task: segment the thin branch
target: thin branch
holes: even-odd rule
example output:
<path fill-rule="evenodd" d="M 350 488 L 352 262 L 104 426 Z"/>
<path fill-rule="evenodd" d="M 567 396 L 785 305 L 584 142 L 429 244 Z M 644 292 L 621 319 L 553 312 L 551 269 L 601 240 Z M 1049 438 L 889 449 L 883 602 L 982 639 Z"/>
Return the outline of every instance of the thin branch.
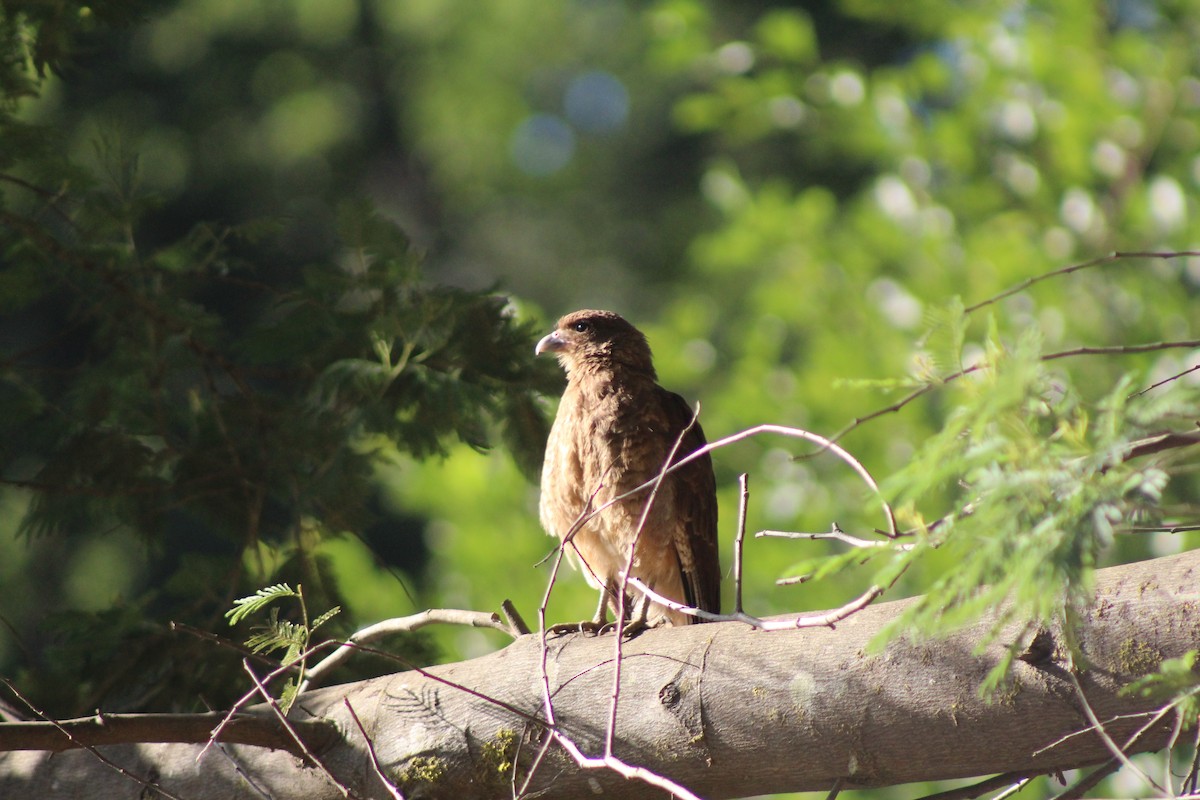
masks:
<path fill-rule="evenodd" d="M 1184 726 L 1185 717 L 1177 708 L 1175 712 L 1175 720 L 1171 735 L 1164 749 L 1166 755 L 1164 759 L 1163 784 L 1166 788 L 1168 795 L 1175 795 L 1171 754 L 1177 745 Z"/>
<path fill-rule="evenodd" d="M 613 684 L 608 724 L 605 737 L 604 755 L 607 759 L 613 757 L 613 742 L 615 738 L 622 672 L 624 635 L 627 622 L 626 601 L 627 588 L 632 575 L 633 565 L 637 555 L 637 549 L 647 521 L 668 470 L 686 436 L 697 423 L 701 411 L 698 403 L 689 423 L 679 432 L 661 467 L 643 506 L 622 574 L 622 584 L 618 591 L 617 606 L 616 634 L 614 643 Z M 646 604 L 641 604 L 643 613 L 647 613 Z"/>
<path fill-rule="evenodd" d="M 528 635 L 532 632 L 510 599 L 504 599 L 501 604 L 501 611 L 504 616 L 510 631 L 514 634 L 514 638 L 524 635 Z"/>
<path fill-rule="evenodd" d="M 1189 431 L 1187 432 L 1169 432 L 1148 437 L 1131 443 L 1129 451 L 1123 457 L 1123 461 L 1146 456 L 1169 450 L 1200 444 L 1200 431 Z"/>
<path fill-rule="evenodd" d="M 1128 396 L 1131 398 L 1141 396 L 1148 393 L 1153 390 L 1178 379 L 1193 372 L 1200 370 L 1200 363 L 1161 380 L 1143 389 Z"/>
<path fill-rule="evenodd" d="M 737 526 L 735 537 L 733 560 L 733 572 L 735 584 L 735 596 L 734 611 L 739 614 L 743 612 L 743 546 L 748 508 L 749 493 L 748 482 L 748 474 L 742 473 L 739 477 L 740 497 Z"/>
<path fill-rule="evenodd" d="M 273 668 L 279 666 L 278 661 L 260 653 L 256 653 L 244 645 L 227 637 L 188 624 L 175 621 L 170 621 L 167 627 L 172 632 L 186 633 L 197 638 L 214 644 L 219 647 L 235 651 L 244 658 L 251 658 L 266 666 Z M 298 668 L 293 666 L 290 671 L 299 672 Z"/>
<path fill-rule="evenodd" d="M 1038 283 L 1078 271 L 1118 261 L 1123 259 L 1148 258 L 1167 260 L 1179 258 L 1200 256 L 1200 251 L 1171 251 L 1167 252 L 1149 251 L 1116 251 L 1107 255 L 1084 262 L 1048 272 L 1025 280 L 994 296 L 964 309 L 964 313 L 969 314 L 1021 292 Z"/>
<path fill-rule="evenodd" d="M 763 619 L 743 612 L 730 614 L 716 614 L 671 600 L 657 593 L 637 578 L 630 578 L 629 585 L 636 589 L 656 603 L 663 605 L 671 609 L 712 622 L 740 622 L 755 628 L 768 631 L 797 629 L 815 627 L 836 627 L 837 623 L 860 611 L 868 606 L 883 593 L 884 589 L 877 586 L 872 586 L 860 596 L 838 608 L 819 615 Z"/>
<path fill-rule="evenodd" d="M 1161 797 L 1166 795 L 1162 788 L 1131 761 L 1122 748 L 1117 745 L 1108 734 L 1103 725 L 1096 716 L 1077 677 L 1074 672 L 1068 670 L 1067 674 L 1074 687 L 1084 713 L 1095 732 L 1115 759 L 1145 782 Z"/>
<path fill-rule="evenodd" d="M 144 787 L 145 791 L 173 800 L 183 800 L 180 797 L 170 792 L 155 781 L 136 774 L 128 770 L 106 757 L 94 745 L 80 743 L 79 747 L 87 750 L 100 762 L 111 769 Z M 35 715 L 47 722 L 55 725 L 59 724 L 52 718 L 33 705 L 8 679 L 0 677 L 0 681 L 8 688 L 11 693 Z M 61 733 L 69 739 L 73 739 L 73 735 L 69 730 L 63 729 Z"/>
<path fill-rule="evenodd" d="M 196 757 L 197 762 L 207 753 L 209 747 L 222 740 L 224 730 L 230 725 L 242 709 L 250 703 L 259 692 L 257 688 L 253 688 L 243 694 L 223 716 L 222 721 L 212 730 L 204 747 Z M 281 664 L 274 668 L 263 680 L 268 683 L 280 676 L 294 670 L 301 659 L 297 658 L 290 662 Z M 302 656 L 306 657 L 320 650 L 337 644 L 334 640 L 328 640 L 308 649 Z M 249 671 L 250 658 L 244 658 L 243 662 L 244 668 Z"/>
<path fill-rule="evenodd" d="M 599 586 L 606 587 L 601 591 L 608 591 L 606 580 L 600 577 L 591 566 L 583 557 L 574 541 L 576 535 L 599 511 L 592 508 L 596 497 L 603 489 L 605 484 L 601 481 L 589 497 L 587 502 L 581 510 L 579 514 L 563 536 L 557 546 L 534 566 L 540 566 L 548 561 L 552 556 L 556 556 L 556 565 L 553 572 L 556 576 L 566 546 L 570 544 L 578 559 L 580 571 L 585 571 Z M 543 596 L 544 603 L 549 603 L 549 592 Z M 552 587 L 554 583 L 553 577 L 549 582 L 548 589 Z M 546 629 L 544 623 L 541 629 L 543 633 Z M 602 508 L 606 508 L 611 504 L 607 504 Z M 546 610 L 542 607 L 539 611 Z"/>
<path fill-rule="evenodd" d="M 924 384 L 890 405 L 878 409 L 863 416 L 854 418 L 830 437 L 835 442 L 839 441 L 852 431 L 873 420 L 891 413 L 896 413 L 924 395 L 937 388 L 981 369 L 982 365 L 976 364 L 942 377 L 933 382 Z"/>
<path fill-rule="evenodd" d="M 383 638 L 401 633 L 411 632 L 426 626 L 436 624 L 448 624 L 495 629 L 516 637 L 516 633 L 496 613 L 453 609 L 430 609 L 405 617 L 388 619 L 355 632 L 328 656 L 308 670 L 298 688 L 299 694 L 321 682 L 329 673 L 348 659 L 355 651 L 354 645 L 377 641 Z"/>
<path fill-rule="evenodd" d="M 772 424 L 761 424 L 707 444 L 675 462 L 653 479 L 590 510 L 585 509 L 564 538 L 564 544 L 590 519 L 615 504 L 653 486 L 662 477 L 718 449 L 763 434 L 773 434 L 810 441 L 844 460 L 878 496 L 889 528 L 882 533 L 892 539 L 902 536 L 898 529 L 892 508 L 882 497 L 877 483 L 866 468 L 842 447 L 826 437 L 797 428 Z M 664 598 L 636 579 L 631 577 L 627 583 L 634 586 L 653 601 L 672 609 L 710 621 L 740 621 L 766 630 L 783 629 L 790 626 L 777 620 L 765 621 L 744 613 L 720 615 L 698 609 Z M 796 627 L 830 626 L 868 605 L 883 593 L 884 588 L 873 586 L 865 593 L 841 608 L 818 617 L 802 617 L 796 620 Z M 603 586 L 604 581 L 597 579 Z M 548 601 L 548 594 L 543 604 Z"/>
<path fill-rule="evenodd" d="M 309 765 L 319 768 L 324 776 L 347 798 L 359 798 L 344 783 L 340 781 L 308 747 L 302 738 L 297 734 L 292 722 L 287 717 L 274 698 L 254 672 L 248 660 L 243 660 L 244 670 L 250 677 L 257 691 L 302 751 L 302 758 L 307 761 Z"/>
<path fill-rule="evenodd" d="M 799 428 L 772 424 L 760 424 L 709 443 L 672 464 L 663 474 L 668 474 L 721 448 L 764 434 L 773 434 L 808 441 L 832 453 L 848 464 L 880 499 L 883 513 L 888 523 L 887 535 L 891 538 L 900 536 L 891 507 L 882 497 L 877 483 L 866 468 L 847 451 L 831 439 Z M 651 480 L 627 492 L 612 499 L 592 512 L 589 518 L 610 506 L 650 487 L 655 481 Z"/>
<path fill-rule="evenodd" d="M 887 547 L 900 550 L 911 550 L 916 545 L 910 544 L 902 544 L 889 541 L 869 540 L 862 539 L 845 533 L 835 522 L 830 532 L 822 533 L 796 532 L 769 530 L 760 531 L 755 534 L 756 538 L 768 537 L 810 540 L 836 540 L 858 548 L 870 548 Z"/>
<path fill-rule="evenodd" d="M 628 779 L 636 779 L 666 791 L 680 800 L 701 800 L 698 796 L 667 778 L 644 768 L 631 765 L 613 756 L 590 757 L 585 755 L 574 742 L 560 732 L 555 730 L 552 737 L 558 741 L 582 769 L 610 769 Z"/>
<path fill-rule="evenodd" d="M 137 743 L 201 743 L 209 739 L 213 728 L 227 716 L 222 712 L 179 714 L 97 714 L 90 717 L 56 721 L 0 723 L 0 752 L 19 750 L 35 750 L 59 752 L 82 747 Z M 289 736 L 270 718 L 252 714 L 238 714 L 222 727 L 220 742 L 286 750 L 294 755 L 303 755 Z M 306 720 L 293 723 L 302 737 L 313 747 L 320 750 L 334 743 L 340 736 L 336 726 L 326 720 Z"/>
<path fill-rule="evenodd" d="M 954 381 L 989 367 L 986 362 L 979 362 L 952 373 L 939 377 L 933 382 L 923 384 L 891 405 L 885 406 L 863 416 L 857 417 L 833 434 L 830 441 L 835 442 L 839 441 L 852 431 L 868 422 L 891 413 L 896 413 L 924 395 Z M 1122 355 L 1135 354 L 1180 348 L 1194 349 L 1200 346 L 1200 340 L 1181 340 L 1132 345 L 1105 347 L 1081 347 L 1042 355 L 1039 360 L 1048 361 L 1083 355 Z"/>
<path fill-rule="evenodd" d="M 971 800 L 988 792 L 1018 784 L 1022 788 L 1031 778 L 1041 773 L 1024 771 L 1016 771 L 997 775 L 974 784 L 924 796 L 918 800 Z"/>
<path fill-rule="evenodd" d="M 265 800 L 277 800 L 266 788 L 261 785 L 263 775 L 254 776 L 236 756 L 227 748 L 219 744 L 215 751 L 228 762 L 234 771 L 257 795 Z"/>
<path fill-rule="evenodd" d="M 1103 780 L 1120 769 L 1121 763 L 1115 758 L 1106 762 L 1078 781 L 1073 785 L 1055 797 L 1054 800 L 1079 800 Z"/>
<path fill-rule="evenodd" d="M 78 231 L 78 226 L 68 213 L 59 207 L 59 201 L 65 196 L 66 185 L 59 191 L 53 192 L 10 174 L 0 172 L 0 180 L 25 189 L 47 201 L 45 207 L 49 209 L 74 231 Z"/>
<path fill-rule="evenodd" d="M 1042 361 L 1049 361 L 1083 355 L 1116 355 L 1137 354 L 1179 348 L 1195 349 L 1200 346 L 1200 339 L 1190 340 L 1164 341 L 1132 345 L 1104 346 L 1086 346 L 1045 354 L 1040 357 Z"/>
<path fill-rule="evenodd" d="M 1193 752 L 1193 757 L 1188 774 L 1184 779 L 1181 787 L 1181 791 L 1188 794 L 1196 794 L 1200 781 L 1200 724 L 1196 729 L 1192 744 Z"/>
<path fill-rule="evenodd" d="M 1119 529 L 1118 532 L 1125 533 L 1164 533 L 1171 534 L 1195 531 L 1200 530 L 1200 525 L 1165 525 L 1161 526 L 1132 526 Z"/>
<path fill-rule="evenodd" d="M 344 697 L 343 702 L 356 726 L 364 738 L 374 773 L 387 790 L 394 800 L 405 800 L 402 793 L 388 778 L 384 772 L 380 763 L 372 740 L 354 709 L 348 697 Z"/>
<path fill-rule="evenodd" d="M 567 539 L 565 536 L 555 551 L 555 557 L 543 596 L 538 608 L 539 634 L 539 674 L 543 697 L 543 706 L 546 728 L 551 731 L 556 724 L 553 704 L 553 692 L 550 687 L 548 660 L 549 651 L 547 637 L 546 614 L 551 594 L 564 558 Z M 517 796 L 523 796 L 528 789 L 550 746 L 554 736 L 547 736 L 531 764 Z M 575 530 L 580 523 L 578 519 L 571 529 Z M 586 507 L 580 515 L 581 520 L 587 511 Z M 591 497 L 587 505 L 591 506 Z"/>
<path fill-rule="evenodd" d="M 996 795 L 992 800 L 1004 800 L 1016 794 L 1026 788 L 1030 783 L 1032 779 L 1024 779 L 1014 784 L 1005 790 Z"/>
<path fill-rule="evenodd" d="M 674 464 L 672 462 L 685 435 L 696 422 L 699 412 L 698 407 L 691 422 L 680 434 L 655 478 L 595 509 L 590 510 L 595 493 L 567 534 L 559 548 L 539 611 L 540 653 L 540 668 L 547 727 L 551 734 L 546 743 L 557 741 L 582 769 L 602 768 L 612 770 L 629 779 L 636 779 L 666 791 L 683 800 L 700 800 L 694 794 L 665 777 L 644 768 L 627 764 L 613 755 L 613 740 L 615 735 L 617 710 L 619 704 L 624 626 L 626 622 L 625 599 L 628 586 L 637 580 L 631 574 L 639 538 L 665 476 L 686 462 L 699 457 L 694 453 Z M 613 688 L 603 756 L 595 757 L 585 755 L 575 743 L 555 726 L 552 691 L 549 683 L 546 611 L 567 544 L 577 531 L 592 518 L 618 501 L 634 495 L 647 488 L 651 490 L 645 502 L 623 574 L 623 584 L 617 592 L 617 610 Z M 524 794 L 548 749 L 544 746 L 539 752 L 518 794 Z M 581 563 L 587 567 L 585 559 L 580 558 Z"/>
<path fill-rule="evenodd" d="M 1073 738 L 1085 735 L 1095 730 L 1095 726 L 1089 724 L 1087 727 L 1065 734 L 1056 740 L 1034 751 L 1031 755 L 1037 758 Z M 1157 719 L 1160 712 L 1148 711 L 1114 716 L 1109 718 L 1105 724 L 1111 724 L 1122 720 L 1135 719 L 1146 717 Z"/>

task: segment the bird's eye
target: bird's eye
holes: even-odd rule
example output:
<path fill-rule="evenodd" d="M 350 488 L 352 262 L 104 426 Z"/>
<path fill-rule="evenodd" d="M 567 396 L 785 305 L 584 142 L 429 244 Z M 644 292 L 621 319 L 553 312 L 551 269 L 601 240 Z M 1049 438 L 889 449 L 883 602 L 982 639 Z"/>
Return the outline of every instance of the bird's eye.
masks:
<path fill-rule="evenodd" d="M 573 330 L 580 333 L 584 333 L 590 330 L 591 326 L 589 322 L 583 321 L 579 321 L 572 325 Z"/>

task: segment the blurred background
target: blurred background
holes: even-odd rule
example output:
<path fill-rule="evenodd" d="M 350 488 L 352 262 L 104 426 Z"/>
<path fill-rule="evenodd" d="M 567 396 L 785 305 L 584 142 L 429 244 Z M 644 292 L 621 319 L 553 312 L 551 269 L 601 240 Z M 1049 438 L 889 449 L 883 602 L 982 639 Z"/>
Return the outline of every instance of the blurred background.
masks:
<path fill-rule="evenodd" d="M 275 347 L 267 337 L 234 346 L 241 334 L 313 287 L 318 264 L 347 275 L 347 228 L 369 231 L 359 252 L 383 252 L 375 225 L 394 224 L 397 274 L 484 309 L 488 325 L 455 324 L 463 364 L 505 362 L 504 376 L 482 367 L 481 392 L 506 386 L 477 437 L 459 426 L 436 441 L 396 442 L 386 424 L 348 422 L 337 444 L 359 455 L 345 499 L 364 515 L 288 507 L 286 491 L 249 525 L 244 507 L 217 522 L 183 508 L 140 528 L 137 515 L 95 508 L 50 522 L 37 497 L 62 430 L 38 440 L 27 422 L 41 412 L 10 410 L 0 506 L 0 674 L 22 675 L 38 700 L 54 710 L 183 705 L 172 660 L 130 655 L 129 640 L 159 642 L 143 650 L 172 653 L 164 622 L 181 618 L 223 634 L 219 612 L 238 594 L 286 578 L 343 607 L 339 631 L 433 606 L 493 610 L 507 597 L 533 622 L 549 573 L 539 562 L 553 547 L 537 523 L 536 448 L 562 382 L 553 363 L 533 364 L 532 346 L 560 314 L 585 306 L 617 310 L 648 334 L 662 383 L 702 406 L 701 422 L 711 440 L 766 421 L 828 434 L 899 399 L 909 380 L 949 373 L 981 353 L 984 332 L 1039 331 L 1046 351 L 1196 338 L 1200 258 L 1123 260 L 1042 282 L 973 315 L 959 363 L 946 363 L 925 334 L 959 299 L 968 306 L 1032 277 L 1117 250 L 1200 249 L 1200 2 L 1089 2 L 764 2 L 572 0 L 172 0 L 67 6 L 58 24 L 71 47 L 36 91 L 11 105 L 2 202 L 73 248 L 81 239 L 52 218 L 85 207 L 81 187 L 110 204 L 92 259 L 136 259 L 146 288 L 221 250 L 220 280 L 181 279 L 182 350 L 205 359 L 192 334 L 233 359 Z M 106 385 L 108 410 L 175 354 L 142 364 L 137 346 L 115 361 L 87 295 L 67 280 L 30 290 L 47 273 L 10 245 L 0 326 L 9 390 L 27 366 L 58 387 L 40 392 L 94 411 L 99 401 L 86 376 Z M 808 448 L 793 440 L 760 438 L 715 453 L 727 565 L 737 506 L 737 474 L 750 472 L 749 530 L 847 531 L 865 536 L 884 523 L 863 483 L 835 458 L 793 459 Z M 837 547 L 751 538 L 747 543 L 746 606 L 760 615 L 835 606 L 864 590 L 854 579 L 777 588 L 790 564 Z M 841 442 L 880 479 L 901 467 L 942 422 L 946 400 L 936 392 L 853 431 Z M 1080 393 L 1105 394 L 1130 370 L 1144 386 L 1194 365 L 1197 354 L 1173 348 L 1140 356 L 1069 360 Z M 467 658 L 503 646 L 503 636 L 473 629 L 437 628 L 396 645 L 419 663 Z M 287 343 L 255 363 L 301 358 L 329 340 L 323 316 L 288 313 Z M 577 574 L 561 576 L 547 612 L 551 622 L 589 617 L 595 600 Z M 1195 534 L 1161 534 L 1114 545 L 1109 563 L 1174 552 L 1196 544 Z M 205 409 L 205 395 L 240 403 L 194 365 L 180 370 L 176 406 Z M 948 565 L 933 554 L 909 572 L 892 596 L 913 594 Z M 252 385 L 277 392 L 280 409 L 297 383 L 258 373 Z M 5 29 L 39 19 L 33 4 L 7 3 Z M 16 136 L 30 124 L 52 133 L 49 153 Z M 371 225 L 347 222 L 346 204 L 367 200 Z M 139 431 L 99 411 L 88 429 Z M 493 435 L 519 412 L 527 416 L 524 436 Z M 64 674 L 88 675 L 86 692 L 55 689 Z M 201 602 L 197 586 L 235 586 Z M 280 427 L 309 442 L 322 429 Z M 96 642 L 96 628 L 122 633 L 119 642 Z M 382 661 L 343 678 L 397 667 Z"/>

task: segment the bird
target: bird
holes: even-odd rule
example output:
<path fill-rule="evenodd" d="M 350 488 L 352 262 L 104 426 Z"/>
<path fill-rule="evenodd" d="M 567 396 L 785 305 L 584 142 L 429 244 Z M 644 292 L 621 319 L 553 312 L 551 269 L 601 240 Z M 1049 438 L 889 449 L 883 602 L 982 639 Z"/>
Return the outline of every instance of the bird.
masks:
<path fill-rule="evenodd" d="M 663 477 L 646 512 L 653 488 L 616 500 L 659 476 L 667 464 L 675 464 L 707 444 L 697 416 L 681 396 L 659 386 L 647 338 L 623 317 L 610 311 L 586 309 L 567 314 L 536 344 L 535 355 L 554 354 L 566 373 L 567 383 L 548 437 L 541 478 L 539 516 L 546 533 L 562 540 L 569 559 L 601 596 L 594 618 L 574 625 L 557 625 L 554 630 L 606 630 L 608 607 L 616 613 L 632 546 L 637 545 L 629 574 L 669 600 L 719 615 L 721 573 L 718 546 L 716 484 L 710 454 L 704 453 Z M 705 621 L 654 602 L 634 589 L 624 629 L 628 635 L 647 627 Z"/>

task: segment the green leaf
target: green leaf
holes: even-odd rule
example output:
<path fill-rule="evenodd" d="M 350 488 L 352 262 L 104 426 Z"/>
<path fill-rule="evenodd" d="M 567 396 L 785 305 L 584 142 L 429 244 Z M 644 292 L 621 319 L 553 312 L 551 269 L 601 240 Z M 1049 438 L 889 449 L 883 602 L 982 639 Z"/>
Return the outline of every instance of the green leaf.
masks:
<path fill-rule="evenodd" d="M 1164 660 L 1156 673 L 1146 675 L 1121 689 L 1121 695 L 1133 695 L 1176 703 L 1183 728 L 1194 726 L 1200 717 L 1200 673 L 1197 669 L 1199 651 L 1192 650 L 1177 658 Z"/>
<path fill-rule="evenodd" d="M 317 617 L 310 625 L 310 631 L 314 631 L 343 611 L 340 606 L 335 606 Z"/>
<path fill-rule="evenodd" d="M 252 595 L 234 600 L 234 607 L 224 614 L 232 627 L 251 615 L 257 613 L 278 600 L 289 597 L 300 597 L 299 591 L 293 590 L 287 583 L 281 583 L 259 589 Z"/>

